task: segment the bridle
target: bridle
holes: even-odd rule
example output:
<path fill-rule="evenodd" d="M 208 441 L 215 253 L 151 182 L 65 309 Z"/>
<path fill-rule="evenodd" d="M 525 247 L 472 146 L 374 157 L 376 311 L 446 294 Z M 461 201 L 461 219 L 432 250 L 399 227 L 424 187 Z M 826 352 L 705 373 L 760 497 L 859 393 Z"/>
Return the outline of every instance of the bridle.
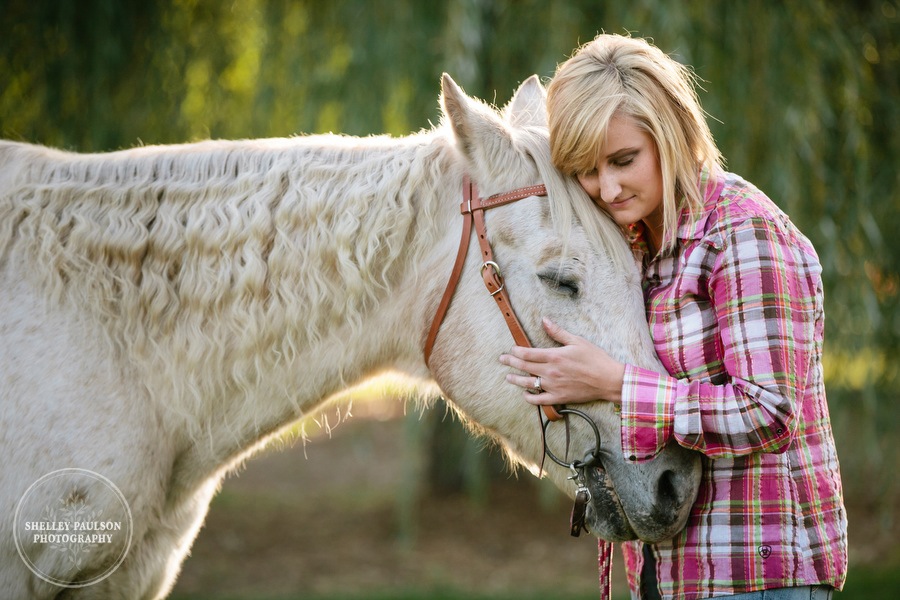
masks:
<path fill-rule="evenodd" d="M 459 209 L 463 217 L 463 228 L 456 260 L 442 298 L 435 315 L 425 344 L 424 355 L 426 364 L 430 363 L 430 357 L 438 332 L 443 321 L 459 281 L 467 254 L 473 224 L 482 254 L 481 276 L 488 291 L 495 301 L 517 346 L 531 347 L 529 339 L 512 308 L 499 265 L 493 259 L 493 251 L 487 236 L 484 213 L 486 210 L 514 202 L 532 196 L 547 196 L 546 187 L 542 184 L 524 187 L 482 198 L 467 175 L 463 180 L 463 200 Z M 543 406 L 544 413 L 551 422 L 562 418 L 555 406 Z"/>
<path fill-rule="evenodd" d="M 424 351 L 425 363 L 429 364 L 432 350 L 438 333 L 460 279 L 467 254 L 473 225 L 481 251 L 481 276 L 488 291 L 495 301 L 516 344 L 523 347 L 532 346 L 512 307 L 499 265 L 494 261 L 493 250 L 487 236 L 484 212 L 489 209 L 512 203 L 531 196 L 547 196 L 546 187 L 542 184 L 523 187 L 482 198 L 473 182 L 466 176 L 463 180 L 463 200 L 459 209 L 464 218 L 461 239 L 455 263 L 427 336 Z M 542 405 L 538 412 L 539 418 L 542 410 L 547 420 L 541 419 L 542 437 L 545 441 L 546 429 L 550 422 L 562 420 L 568 414 L 574 414 L 586 420 L 591 426 L 596 438 L 596 449 L 582 460 L 566 462 L 552 453 L 544 442 L 544 454 L 560 465 L 577 471 L 599 463 L 600 437 L 596 424 L 584 412 L 561 405 Z"/>

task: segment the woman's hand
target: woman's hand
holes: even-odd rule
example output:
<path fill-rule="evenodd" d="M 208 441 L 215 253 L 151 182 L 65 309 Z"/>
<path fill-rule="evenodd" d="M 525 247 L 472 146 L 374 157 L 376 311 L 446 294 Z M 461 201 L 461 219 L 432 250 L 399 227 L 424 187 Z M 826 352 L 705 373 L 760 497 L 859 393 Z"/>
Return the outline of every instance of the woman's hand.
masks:
<path fill-rule="evenodd" d="M 507 382 L 524 388 L 524 398 L 534 405 L 580 403 L 605 400 L 620 404 L 625 365 L 611 358 L 605 351 L 582 338 L 568 332 L 545 318 L 542 322 L 548 335 L 563 346 L 555 348 L 535 348 L 513 347 L 509 354 L 499 357 L 502 364 L 532 375 L 507 374 Z M 534 393 L 538 376 L 540 380 L 540 393 Z"/>

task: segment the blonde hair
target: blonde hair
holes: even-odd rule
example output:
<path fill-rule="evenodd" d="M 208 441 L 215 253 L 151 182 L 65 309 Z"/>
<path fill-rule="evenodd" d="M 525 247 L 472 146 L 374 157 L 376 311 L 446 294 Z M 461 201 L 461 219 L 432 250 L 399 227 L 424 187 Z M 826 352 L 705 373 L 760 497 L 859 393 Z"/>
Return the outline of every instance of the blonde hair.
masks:
<path fill-rule="evenodd" d="M 680 211 L 686 208 L 693 216 L 703 207 L 704 199 L 698 184 L 701 171 L 707 169 L 712 177 L 722 163 L 722 157 L 713 139 L 695 90 L 695 76 L 689 68 L 679 63 L 645 40 L 617 35 L 602 34 L 580 47 L 570 59 L 560 65 L 548 89 L 548 101 L 551 158 L 556 167 L 568 174 L 584 173 L 596 169 L 610 119 L 616 114 L 630 117 L 654 139 L 659 157 L 663 187 L 663 254 L 672 251 Z"/>

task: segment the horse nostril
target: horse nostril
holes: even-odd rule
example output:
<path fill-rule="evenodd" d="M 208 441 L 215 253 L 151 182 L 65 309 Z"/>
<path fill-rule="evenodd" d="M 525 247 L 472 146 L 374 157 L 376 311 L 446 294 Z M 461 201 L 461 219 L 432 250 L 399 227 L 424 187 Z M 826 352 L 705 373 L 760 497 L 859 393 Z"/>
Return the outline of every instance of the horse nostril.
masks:
<path fill-rule="evenodd" d="M 675 483 L 676 474 L 671 470 L 666 470 L 661 474 L 657 483 L 657 501 L 658 505 L 674 508 L 678 506 L 678 496 Z"/>

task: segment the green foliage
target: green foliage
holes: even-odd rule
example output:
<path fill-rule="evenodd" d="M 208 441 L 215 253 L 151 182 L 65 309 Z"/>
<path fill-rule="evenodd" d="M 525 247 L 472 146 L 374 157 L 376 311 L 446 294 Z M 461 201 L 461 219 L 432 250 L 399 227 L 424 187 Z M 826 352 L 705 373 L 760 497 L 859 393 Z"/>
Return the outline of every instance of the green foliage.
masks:
<path fill-rule="evenodd" d="M 601 31 L 645 36 L 693 67 L 705 83 L 702 98 L 730 169 L 753 181 L 789 212 L 821 253 L 827 296 L 827 377 L 838 444 L 850 497 L 882 509 L 900 499 L 900 482 L 891 475 L 898 460 L 898 412 L 893 408 L 900 388 L 900 174 L 900 9 L 896 0 L 861 0 L 857 2 L 746 0 L 707 3 L 652 0 L 627 2 L 515 0 L 394 0 L 293 1 L 141 0 L 0 0 L 0 136 L 86 151 L 99 151 L 147 143 L 172 143 L 208 137 L 241 138 L 331 131 L 362 135 L 386 132 L 399 136 L 428 126 L 438 118 L 437 101 L 440 72 L 448 71 L 472 93 L 502 105 L 519 82 L 535 72 L 546 78 L 576 47 Z"/>

